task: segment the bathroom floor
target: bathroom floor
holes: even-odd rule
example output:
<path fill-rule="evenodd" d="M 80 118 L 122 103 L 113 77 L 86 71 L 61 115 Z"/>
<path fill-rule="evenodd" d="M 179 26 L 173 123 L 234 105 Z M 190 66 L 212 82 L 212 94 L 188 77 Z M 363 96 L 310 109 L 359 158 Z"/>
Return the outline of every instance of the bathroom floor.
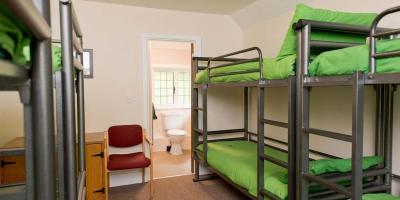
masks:
<path fill-rule="evenodd" d="M 154 171 L 154 178 L 162 178 L 169 177 L 173 176 L 186 175 L 191 173 L 191 158 L 190 160 L 191 155 L 190 150 L 183 150 L 183 154 L 181 155 L 175 156 L 170 154 L 170 153 L 163 151 L 155 152 L 153 153 Z"/>

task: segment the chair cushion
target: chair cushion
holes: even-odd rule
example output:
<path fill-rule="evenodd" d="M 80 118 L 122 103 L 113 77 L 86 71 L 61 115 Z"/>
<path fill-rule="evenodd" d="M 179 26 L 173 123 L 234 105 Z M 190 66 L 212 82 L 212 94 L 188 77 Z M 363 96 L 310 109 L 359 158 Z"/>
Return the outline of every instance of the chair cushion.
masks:
<path fill-rule="evenodd" d="M 136 152 L 138 153 L 122 154 L 112 154 L 109 156 L 109 160 L 107 166 L 108 170 L 112 170 L 110 171 L 117 170 L 133 169 L 138 168 L 144 168 L 148 167 L 151 163 L 150 159 L 146 158 L 143 152 Z"/>

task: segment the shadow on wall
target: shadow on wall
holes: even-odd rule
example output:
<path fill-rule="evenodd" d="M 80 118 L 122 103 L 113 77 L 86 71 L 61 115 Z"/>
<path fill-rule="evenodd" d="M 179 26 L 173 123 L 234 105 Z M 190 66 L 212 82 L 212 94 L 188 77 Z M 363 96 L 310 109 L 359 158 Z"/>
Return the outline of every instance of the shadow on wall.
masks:
<path fill-rule="evenodd" d="M 182 143 L 182 148 L 185 149 L 190 149 L 191 143 L 191 133 L 190 135 L 191 127 L 191 117 L 190 108 L 158 109 L 156 107 L 156 114 L 158 118 L 158 119 L 154 120 L 153 123 L 154 144 L 153 149 L 155 151 L 166 151 L 166 147 L 171 144 L 170 143 L 166 131 L 163 124 L 164 116 L 163 118 L 163 113 L 167 113 L 171 112 L 181 114 L 183 118 L 183 130 L 187 133 Z"/>

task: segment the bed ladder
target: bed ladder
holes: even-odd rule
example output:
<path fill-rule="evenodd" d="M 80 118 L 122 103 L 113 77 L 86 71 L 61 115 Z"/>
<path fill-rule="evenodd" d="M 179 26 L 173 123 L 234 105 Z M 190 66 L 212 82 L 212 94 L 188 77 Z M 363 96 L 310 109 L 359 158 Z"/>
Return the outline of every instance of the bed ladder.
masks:
<path fill-rule="evenodd" d="M 288 199 L 295 199 L 296 183 L 294 178 L 296 173 L 296 126 L 296 77 L 292 76 L 287 79 L 288 95 L 288 123 L 273 120 L 269 119 L 265 119 L 264 115 L 265 113 L 264 109 L 265 107 L 264 103 L 265 95 L 265 83 L 261 80 L 258 89 L 258 108 L 257 119 L 258 123 L 257 136 L 257 148 L 258 162 L 257 167 L 258 175 L 257 173 L 258 192 L 257 199 L 262 200 L 266 197 L 272 199 L 280 199 L 280 198 L 268 191 L 264 189 L 265 184 L 264 181 L 264 162 L 267 161 L 282 167 L 288 169 Z M 288 162 L 283 161 L 268 155 L 264 153 L 265 151 L 265 139 L 268 139 L 265 137 L 264 126 L 269 125 L 288 129 Z"/>

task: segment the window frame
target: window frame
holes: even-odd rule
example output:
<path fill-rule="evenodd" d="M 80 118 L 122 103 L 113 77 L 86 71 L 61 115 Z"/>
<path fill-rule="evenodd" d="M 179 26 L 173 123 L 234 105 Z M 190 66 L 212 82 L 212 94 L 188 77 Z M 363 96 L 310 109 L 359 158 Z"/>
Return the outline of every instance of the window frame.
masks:
<path fill-rule="evenodd" d="M 173 103 L 171 104 L 157 104 L 153 102 L 156 109 L 187 109 L 191 107 L 191 76 L 191 72 L 189 69 L 175 68 L 161 68 L 156 67 L 158 68 L 153 68 L 153 73 L 158 72 L 172 72 L 173 74 L 173 87 L 174 89 L 172 97 L 173 97 Z M 189 99 L 189 103 L 187 104 L 177 104 L 176 102 L 177 96 L 178 96 L 176 91 L 178 86 L 178 81 L 177 77 L 179 73 L 180 72 L 189 73 L 189 95 L 188 93 Z M 154 100 L 155 97 L 154 92 L 154 86 L 155 80 L 153 75 L 152 76 L 152 99 Z M 185 96 L 187 95 L 182 95 Z"/>

